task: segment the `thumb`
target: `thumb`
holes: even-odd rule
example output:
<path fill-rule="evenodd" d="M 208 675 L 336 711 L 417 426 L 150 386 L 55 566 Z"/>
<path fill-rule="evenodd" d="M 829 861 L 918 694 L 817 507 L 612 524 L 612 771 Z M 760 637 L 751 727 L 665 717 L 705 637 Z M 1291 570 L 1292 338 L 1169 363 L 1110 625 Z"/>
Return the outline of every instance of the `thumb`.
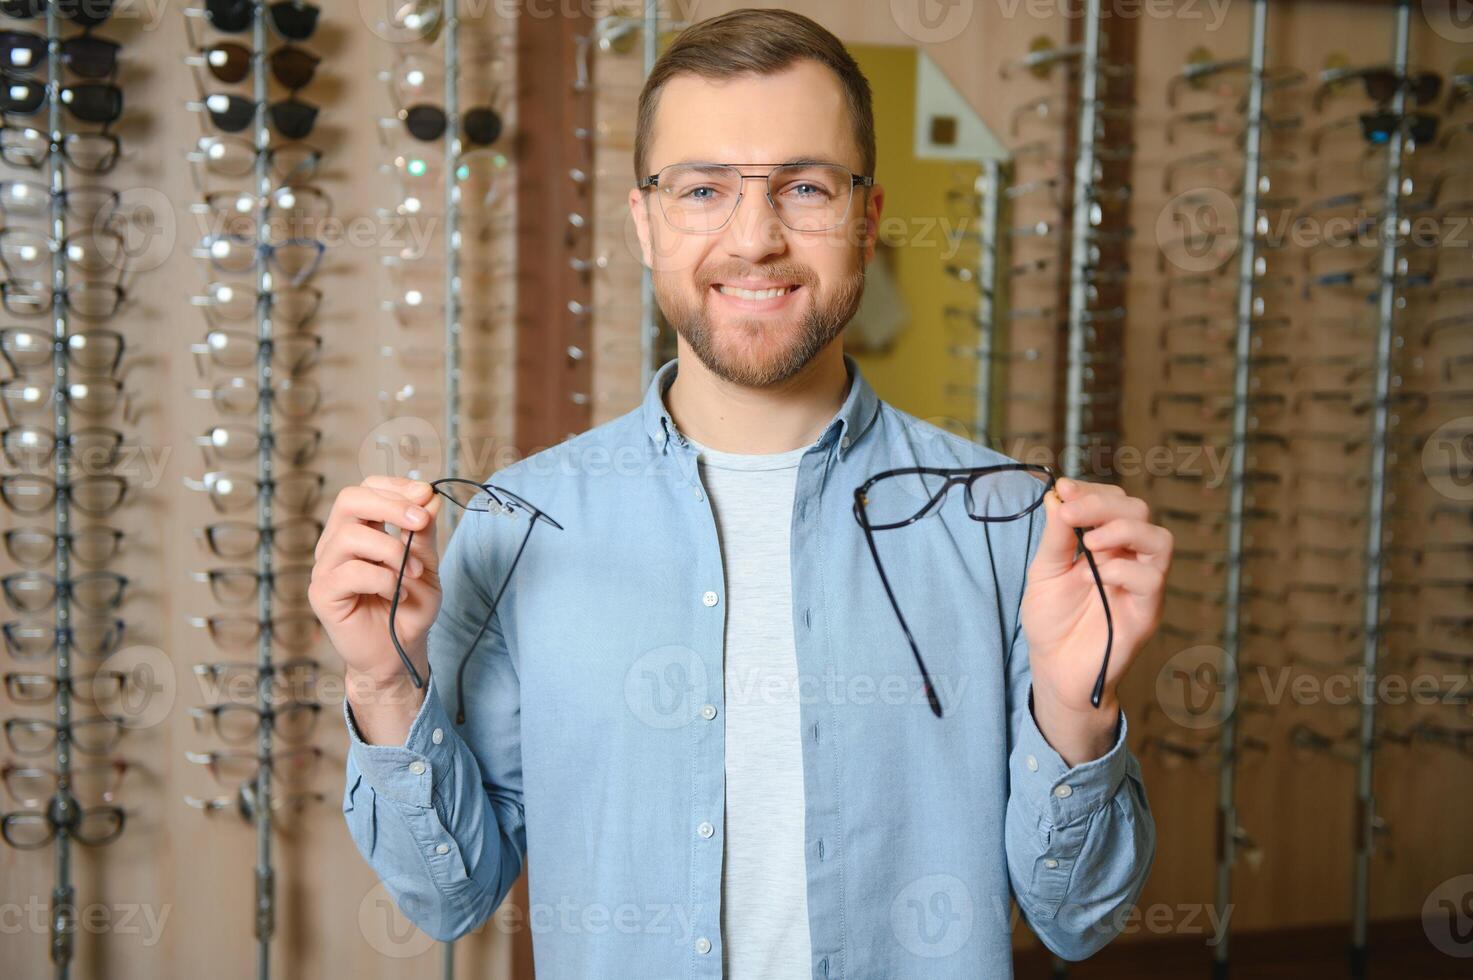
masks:
<path fill-rule="evenodd" d="M 1057 514 L 1062 502 L 1054 489 L 1045 494 L 1044 506 L 1045 524 L 1039 545 L 1029 571 L 1030 578 L 1041 579 L 1055 578 L 1071 571 L 1076 561 L 1077 539 L 1073 529 Z"/>

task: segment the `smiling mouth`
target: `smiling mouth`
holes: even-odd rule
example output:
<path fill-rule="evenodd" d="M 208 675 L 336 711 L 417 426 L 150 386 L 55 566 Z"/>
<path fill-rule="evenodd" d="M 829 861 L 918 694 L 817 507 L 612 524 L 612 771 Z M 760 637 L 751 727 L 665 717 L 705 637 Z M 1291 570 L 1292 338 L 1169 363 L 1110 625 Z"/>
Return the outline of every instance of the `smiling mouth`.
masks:
<path fill-rule="evenodd" d="M 777 298 L 802 288 L 798 285 L 787 285 L 758 290 L 752 290 L 718 283 L 713 287 L 722 294 L 729 297 L 752 301 L 759 301 Z"/>

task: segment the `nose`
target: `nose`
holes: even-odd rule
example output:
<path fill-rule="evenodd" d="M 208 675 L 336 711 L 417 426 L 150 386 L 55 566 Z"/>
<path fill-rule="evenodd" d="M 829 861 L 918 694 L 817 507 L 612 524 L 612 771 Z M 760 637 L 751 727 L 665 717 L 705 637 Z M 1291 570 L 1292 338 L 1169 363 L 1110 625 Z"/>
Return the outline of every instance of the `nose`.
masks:
<path fill-rule="evenodd" d="M 786 250 L 785 228 L 768 199 L 765 178 L 744 179 L 741 197 L 725 233 L 727 250 L 730 255 L 741 258 L 754 265 L 770 255 L 779 254 Z"/>

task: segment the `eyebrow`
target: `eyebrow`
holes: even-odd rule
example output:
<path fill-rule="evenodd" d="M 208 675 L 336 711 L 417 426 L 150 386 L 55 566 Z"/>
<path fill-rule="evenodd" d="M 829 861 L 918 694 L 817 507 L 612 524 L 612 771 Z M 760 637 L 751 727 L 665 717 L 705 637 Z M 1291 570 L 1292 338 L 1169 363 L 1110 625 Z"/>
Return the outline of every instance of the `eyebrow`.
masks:
<path fill-rule="evenodd" d="M 708 167 L 731 166 L 774 166 L 821 165 L 844 166 L 847 170 L 847 166 L 833 159 L 816 157 L 796 157 L 774 164 L 752 163 L 728 164 L 705 160 L 681 160 L 666 166 L 680 165 Z"/>

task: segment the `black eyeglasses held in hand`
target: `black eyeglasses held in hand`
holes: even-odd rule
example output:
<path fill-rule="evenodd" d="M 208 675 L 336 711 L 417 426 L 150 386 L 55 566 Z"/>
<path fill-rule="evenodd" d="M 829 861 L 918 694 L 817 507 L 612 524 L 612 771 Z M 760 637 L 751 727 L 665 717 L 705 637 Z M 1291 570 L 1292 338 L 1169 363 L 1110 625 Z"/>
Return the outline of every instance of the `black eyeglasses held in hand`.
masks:
<path fill-rule="evenodd" d="M 972 520 L 988 523 L 1004 523 L 1030 515 L 1043 504 L 1046 494 L 1054 488 L 1058 477 L 1050 468 L 1037 464 L 1014 463 L 979 467 L 944 468 L 912 467 L 888 470 L 873 476 L 855 490 L 854 516 L 862 529 L 889 601 L 910 646 L 933 714 L 942 718 L 942 709 L 916 642 L 903 615 L 882 564 L 872 532 L 895 529 L 917 522 L 938 507 L 952 486 L 963 485 L 967 514 Z M 1093 554 L 1083 543 L 1083 529 L 1073 529 L 1092 573 L 1105 615 L 1107 636 L 1102 663 L 1091 694 L 1091 706 L 1100 707 L 1113 640 L 1113 625 L 1107 597 Z"/>
<path fill-rule="evenodd" d="M 510 567 L 505 575 L 475 636 L 462 653 L 457 672 L 457 684 L 459 695 L 456 723 L 463 724 L 465 717 L 463 674 L 471 654 L 489 626 L 501 597 L 514 572 L 533 529 L 540 521 L 560 530 L 562 525 L 517 494 L 498 486 L 457 478 L 444 478 L 430 483 L 432 490 L 463 510 L 490 513 L 520 520 L 525 514 L 527 527 Z M 405 544 L 389 614 L 389 632 L 391 640 L 416 688 L 424 688 L 424 678 L 420 675 L 397 635 L 396 618 L 414 532 L 409 528 L 405 537 Z"/>

